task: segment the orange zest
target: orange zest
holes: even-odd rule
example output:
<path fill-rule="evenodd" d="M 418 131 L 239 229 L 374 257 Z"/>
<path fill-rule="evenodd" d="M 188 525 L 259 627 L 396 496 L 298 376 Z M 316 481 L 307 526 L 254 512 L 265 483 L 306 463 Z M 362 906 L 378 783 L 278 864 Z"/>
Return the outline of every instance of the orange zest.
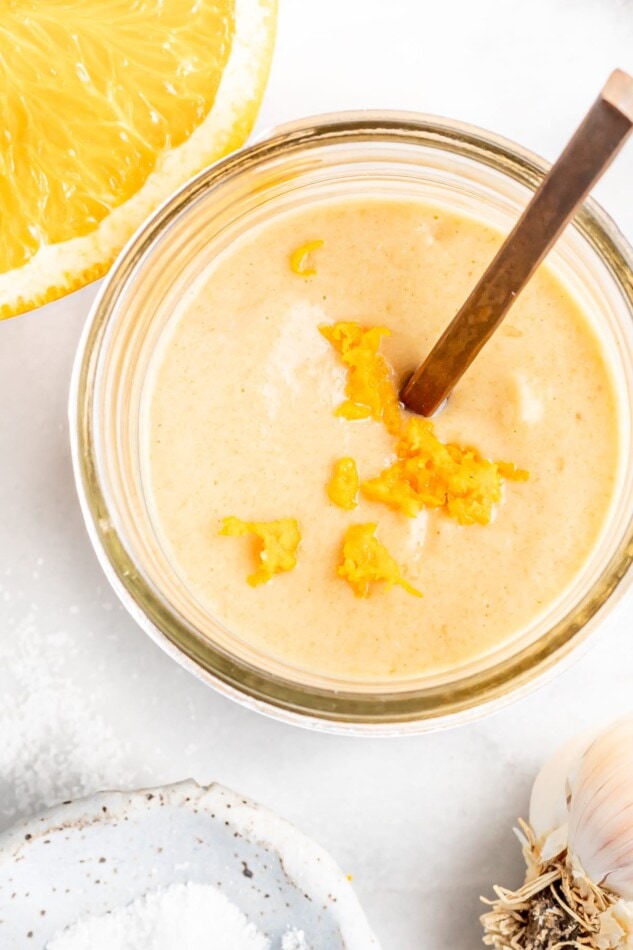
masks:
<path fill-rule="evenodd" d="M 257 570 L 246 578 L 248 582 L 253 587 L 269 581 L 275 574 L 292 570 L 297 564 L 296 554 L 301 538 L 298 522 L 294 519 L 284 518 L 269 522 L 248 522 L 232 516 L 223 519 L 223 524 L 219 534 L 229 536 L 239 536 L 254 535 L 255 547 L 254 553 L 257 560 Z"/>
<path fill-rule="evenodd" d="M 398 398 L 393 382 L 390 366 L 379 351 L 382 338 L 391 334 L 386 327 L 363 327 L 356 322 L 349 321 L 319 327 L 321 333 L 337 352 L 348 371 L 345 393 L 348 398 L 336 410 L 336 415 L 351 420 L 370 418 L 383 422 L 391 435 L 399 435 L 402 427 L 402 420 Z"/>
<path fill-rule="evenodd" d="M 327 487 L 327 495 L 333 503 L 346 510 L 354 510 L 358 504 L 357 498 L 360 484 L 358 470 L 354 459 L 347 457 L 335 461 L 333 475 Z"/>
<path fill-rule="evenodd" d="M 435 436 L 432 423 L 427 419 L 413 418 L 408 423 L 396 446 L 397 461 L 374 478 L 362 483 L 361 490 L 365 498 L 383 503 L 409 517 L 415 517 L 425 508 L 440 509 L 463 525 L 488 524 L 491 519 L 494 505 L 501 500 L 504 479 L 515 481 L 526 481 L 530 473 L 506 462 L 493 462 L 481 457 L 475 449 L 442 442 Z"/>
<path fill-rule="evenodd" d="M 314 267 L 305 266 L 309 254 L 323 246 L 323 240 L 312 240 L 295 249 L 290 256 L 290 265 L 293 272 L 299 276 L 306 277 L 316 275 L 317 271 Z"/>
<path fill-rule="evenodd" d="M 387 550 L 375 536 L 377 524 L 373 523 L 353 524 L 345 531 L 340 560 L 337 570 L 338 575 L 347 581 L 357 597 L 367 597 L 371 592 L 371 584 L 383 582 L 387 590 L 396 585 L 403 587 L 410 594 L 421 598 L 422 593 L 411 585 L 402 577 L 399 566 Z"/>

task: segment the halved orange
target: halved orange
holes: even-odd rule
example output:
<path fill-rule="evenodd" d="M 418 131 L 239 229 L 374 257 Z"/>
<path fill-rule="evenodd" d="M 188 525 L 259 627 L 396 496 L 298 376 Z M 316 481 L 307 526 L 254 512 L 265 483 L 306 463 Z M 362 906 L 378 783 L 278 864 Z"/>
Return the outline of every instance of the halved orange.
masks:
<path fill-rule="evenodd" d="M 196 172 L 242 144 L 252 128 L 268 78 L 276 25 L 276 0 L 5 0 L 0 21 L 0 77 L 3 114 L 0 138 L 0 318 L 9 317 L 62 296 L 103 274 L 130 235 L 155 207 Z"/>

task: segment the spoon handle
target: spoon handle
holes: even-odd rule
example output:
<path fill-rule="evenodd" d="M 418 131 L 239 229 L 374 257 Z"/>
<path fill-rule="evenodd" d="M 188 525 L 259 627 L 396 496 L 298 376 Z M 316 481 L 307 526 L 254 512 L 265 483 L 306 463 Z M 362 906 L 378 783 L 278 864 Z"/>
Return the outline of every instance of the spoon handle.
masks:
<path fill-rule="evenodd" d="M 552 167 L 502 246 L 468 298 L 429 354 L 404 387 L 400 397 L 406 408 L 429 417 L 444 401 L 503 319 L 507 311 L 561 233 L 579 205 L 612 161 L 633 128 L 633 78 L 620 70 L 615 70 L 558 160 Z"/>

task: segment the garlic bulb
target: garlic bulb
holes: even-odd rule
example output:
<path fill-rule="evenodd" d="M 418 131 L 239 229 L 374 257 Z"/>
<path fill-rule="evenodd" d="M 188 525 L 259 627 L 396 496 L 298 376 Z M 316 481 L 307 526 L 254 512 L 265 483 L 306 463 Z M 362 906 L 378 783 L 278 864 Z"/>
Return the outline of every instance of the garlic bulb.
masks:
<path fill-rule="evenodd" d="M 515 893 L 496 886 L 497 900 L 490 902 L 493 909 L 481 918 L 486 932 L 483 942 L 500 950 L 557 950 L 564 947 L 589 948 L 596 950 L 633 950 L 633 717 L 622 720 L 600 733 L 585 733 L 557 752 L 536 777 L 530 803 L 530 824 L 522 822 L 519 837 L 522 842 L 527 868 L 525 884 Z"/>

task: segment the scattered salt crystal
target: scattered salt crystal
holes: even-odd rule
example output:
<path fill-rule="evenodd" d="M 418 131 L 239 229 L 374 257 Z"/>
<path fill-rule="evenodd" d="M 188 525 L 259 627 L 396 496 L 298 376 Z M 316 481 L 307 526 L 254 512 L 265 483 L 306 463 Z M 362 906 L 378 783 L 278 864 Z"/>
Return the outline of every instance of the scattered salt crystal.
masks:
<path fill-rule="evenodd" d="M 282 942 L 282 946 L 281 950 L 310 950 L 309 946 L 306 940 L 304 932 L 294 929 L 284 935 Z"/>
<path fill-rule="evenodd" d="M 69 637 L 67 633 L 63 631 L 57 631 L 59 632 L 48 634 L 46 637 L 46 643 L 56 649 L 60 649 L 68 644 Z"/>
<path fill-rule="evenodd" d="M 148 893 L 129 904 L 104 915 L 84 917 L 53 937 L 46 946 L 46 950 L 120 950 L 190 950 L 270 950 L 270 941 L 214 886 L 191 883 L 176 883 L 167 888 Z M 282 950 L 304 950 L 304 944 L 284 944 Z"/>
<path fill-rule="evenodd" d="M 125 742 L 115 735 L 96 710 L 93 700 L 66 674 L 68 635 L 62 632 L 42 633 L 35 612 L 30 612 L 16 623 L 11 636 L 0 639 L 0 797 L 4 807 L 2 813 L 9 821 L 19 815 L 33 814 L 44 807 L 111 787 L 125 788 L 138 784 L 138 774 L 127 765 Z"/>

